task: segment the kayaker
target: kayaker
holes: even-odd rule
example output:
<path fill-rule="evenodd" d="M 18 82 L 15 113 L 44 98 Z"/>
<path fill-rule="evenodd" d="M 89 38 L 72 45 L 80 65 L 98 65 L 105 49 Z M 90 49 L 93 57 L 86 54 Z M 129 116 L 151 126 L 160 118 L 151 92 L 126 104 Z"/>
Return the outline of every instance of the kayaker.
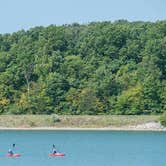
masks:
<path fill-rule="evenodd" d="M 8 152 L 8 154 L 13 155 L 13 153 L 12 149 L 9 149 Z"/>
<path fill-rule="evenodd" d="M 9 148 L 8 153 L 8 154 L 13 155 L 14 154 L 11 148 Z M 15 145 L 15 144 L 12 145 L 14 149 Z"/>
<path fill-rule="evenodd" d="M 58 153 L 57 152 L 56 147 L 55 149 L 55 145 L 53 145 L 52 152 L 54 154 Z"/>

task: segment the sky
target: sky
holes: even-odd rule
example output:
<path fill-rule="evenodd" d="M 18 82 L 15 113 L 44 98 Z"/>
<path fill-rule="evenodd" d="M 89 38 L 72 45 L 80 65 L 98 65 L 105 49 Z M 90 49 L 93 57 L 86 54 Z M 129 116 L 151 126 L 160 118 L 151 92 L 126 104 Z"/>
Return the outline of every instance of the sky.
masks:
<path fill-rule="evenodd" d="M 0 34 L 16 32 L 16 31 L 24 29 L 27 30 L 30 28 L 37 26 L 47 26 L 51 24 L 59 25 L 75 23 L 88 24 L 86 23 L 97 21 L 112 21 L 112 22 L 116 20 L 123 19 L 130 21 L 149 21 L 154 22 L 158 20 L 166 20 L 166 0 L 0 0 Z"/>

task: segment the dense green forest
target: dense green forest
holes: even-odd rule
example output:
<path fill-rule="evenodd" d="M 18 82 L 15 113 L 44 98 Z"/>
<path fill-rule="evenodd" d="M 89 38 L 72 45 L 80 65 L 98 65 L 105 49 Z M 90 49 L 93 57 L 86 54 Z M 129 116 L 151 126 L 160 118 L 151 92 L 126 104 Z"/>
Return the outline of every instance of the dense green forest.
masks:
<path fill-rule="evenodd" d="M 130 22 L 123 20 L 112 22 L 94 22 L 84 25 L 77 24 L 57 26 L 53 25 L 46 27 L 37 27 L 27 30 L 21 30 L 15 33 L 9 34 L 0 34 L 0 114 L 49 114 L 53 113 L 60 114 L 151 114 L 162 113 L 166 108 L 166 21 L 148 22 Z"/>

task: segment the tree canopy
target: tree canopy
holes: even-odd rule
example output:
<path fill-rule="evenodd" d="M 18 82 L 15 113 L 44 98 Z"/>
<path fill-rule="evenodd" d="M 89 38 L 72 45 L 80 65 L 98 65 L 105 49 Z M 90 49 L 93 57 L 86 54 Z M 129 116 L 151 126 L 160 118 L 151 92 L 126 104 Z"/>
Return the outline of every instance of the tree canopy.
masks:
<path fill-rule="evenodd" d="M 58 26 L 52 25 L 46 27 L 38 27 L 32 28 L 27 31 L 23 30 L 10 34 L 0 34 L 0 114 L 50 114 L 54 113 L 59 114 L 131 114 L 151 114 L 162 113 L 166 108 L 166 21 L 148 22 L 130 22 L 123 20 L 112 22 L 93 22 L 85 25 L 75 24 Z"/>

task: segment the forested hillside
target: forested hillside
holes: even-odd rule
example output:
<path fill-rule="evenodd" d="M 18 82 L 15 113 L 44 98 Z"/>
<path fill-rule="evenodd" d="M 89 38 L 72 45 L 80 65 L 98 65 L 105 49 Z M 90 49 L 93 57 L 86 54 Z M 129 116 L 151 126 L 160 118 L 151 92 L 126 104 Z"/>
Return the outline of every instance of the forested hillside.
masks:
<path fill-rule="evenodd" d="M 0 114 L 49 114 L 53 113 L 62 114 L 145 114 L 160 113 L 166 110 L 166 21 L 159 21 L 154 23 L 148 22 L 129 22 L 120 20 L 113 23 L 109 22 L 95 22 L 84 25 L 76 24 L 59 26 L 51 25 L 47 27 L 36 27 L 26 31 L 22 30 L 15 33 L 0 35 Z"/>

